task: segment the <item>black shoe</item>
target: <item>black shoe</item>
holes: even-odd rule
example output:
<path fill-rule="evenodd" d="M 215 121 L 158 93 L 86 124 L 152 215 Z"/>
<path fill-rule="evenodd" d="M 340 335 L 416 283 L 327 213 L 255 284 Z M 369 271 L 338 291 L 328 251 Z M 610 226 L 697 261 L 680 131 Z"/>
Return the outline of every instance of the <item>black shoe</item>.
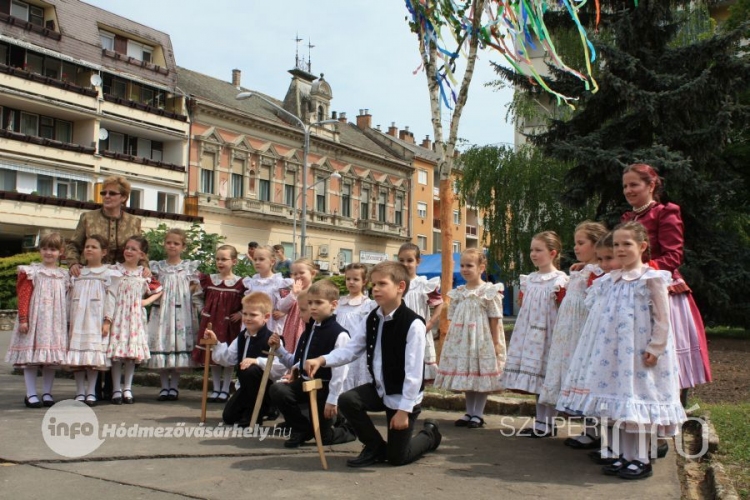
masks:
<path fill-rule="evenodd" d="M 651 463 L 645 464 L 637 460 L 634 460 L 625 467 L 619 470 L 618 476 L 623 479 L 643 479 L 653 476 L 653 471 Z"/>
<path fill-rule="evenodd" d="M 31 408 L 42 408 L 42 403 L 37 395 L 31 395 L 33 396 L 29 396 L 25 397 L 24 402 L 26 407 Z M 31 401 L 32 399 L 36 399 L 36 401 Z"/>
<path fill-rule="evenodd" d="M 228 393 L 224 391 L 220 391 L 218 396 L 215 401 L 215 402 L 220 403 L 225 403 L 227 402 L 229 398 L 229 394 Z"/>
<path fill-rule="evenodd" d="M 308 431 L 303 432 L 299 432 L 293 431 L 288 439 L 284 443 L 284 447 L 289 448 L 298 448 L 307 441 L 311 440 L 314 436 Z"/>
<path fill-rule="evenodd" d="M 94 394 L 90 394 L 88 395 L 87 395 L 84 401 L 85 404 L 90 407 L 95 407 L 97 404 L 97 400 Z"/>
<path fill-rule="evenodd" d="M 628 467 L 629 462 L 622 458 L 619 458 L 614 462 L 610 465 L 602 467 L 602 471 L 605 475 L 614 476 L 618 475 L 621 471 Z"/>
<path fill-rule="evenodd" d="M 518 437 L 539 438 L 544 438 L 556 436 L 558 430 L 554 427 L 547 427 L 547 430 L 543 431 L 537 430 L 534 426 L 524 429 L 518 432 Z"/>
<path fill-rule="evenodd" d="M 458 419 L 453 423 L 457 427 L 468 427 L 468 425 L 471 419 L 471 414 L 470 416 L 468 413 L 463 416 L 467 418 L 465 420 L 463 417 Z"/>
<path fill-rule="evenodd" d="M 50 393 L 44 393 L 42 397 L 42 403 L 44 407 L 52 407 L 55 403 L 54 399 Z M 45 397 L 49 397 L 49 399 L 45 399 Z"/>
<path fill-rule="evenodd" d="M 167 401 L 169 398 L 169 389 L 161 389 L 157 398 L 155 399 L 158 401 Z"/>
<path fill-rule="evenodd" d="M 280 413 L 278 409 L 274 407 L 272 407 L 266 411 L 262 416 L 263 420 L 266 421 L 273 421 L 277 419 L 279 417 Z"/>
<path fill-rule="evenodd" d="M 468 423 L 467 423 L 466 427 L 470 429 L 474 429 L 483 427 L 485 424 L 484 418 L 476 416 L 472 416 Z"/>
<path fill-rule="evenodd" d="M 134 404 L 134 399 L 131 390 L 124 390 L 123 393 L 123 398 L 122 400 L 124 404 Z"/>
<path fill-rule="evenodd" d="M 601 451 L 593 451 L 588 454 L 591 459 L 598 465 L 611 465 L 620 459 L 622 457 L 602 457 Z M 608 446 L 607 450 L 611 455 L 615 454 Z"/>
<path fill-rule="evenodd" d="M 220 393 L 220 391 L 213 391 L 208 395 L 207 400 L 207 402 L 212 403 L 216 403 L 217 401 L 217 399 Z"/>
<path fill-rule="evenodd" d="M 377 446 L 372 447 L 368 446 L 364 447 L 358 457 L 352 459 L 348 459 L 346 463 L 347 466 L 356 468 L 361 467 L 367 467 L 379 463 L 386 462 L 386 444 L 382 442 Z"/>
<path fill-rule="evenodd" d="M 664 458 L 668 453 L 669 449 L 669 445 L 667 442 L 663 441 L 658 443 L 657 450 L 657 458 Z"/>
<path fill-rule="evenodd" d="M 167 400 L 170 401 L 177 401 L 179 398 L 179 390 L 171 388 L 168 392 Z"/>
<path fill-rule="evenodd" d="M 114 405 L 121 405 L 123 404 L 122 391 L 114 391 L 112 395 L 111 402 Z"/>
<path fill-rule="evenodd" d="M 584 435 L 592 440 L 588 443 L 583 443 L 576 438 L 567 438 L 564 442 L 565 445 L 573 449 L 588 450 L 601 448 L 601 439 L 588 435 Z"/>
<path fill-rule="evenodd" d="M 439 430 L 438 421 L 434 419 L 425 419 L 423 427 L 423 431 L 431 435 L 433 440 L 432 446 L 430 447 L 430 451 L 433 451 L 437 449 L 441 443 L 442 439 L 442 435 Z"/>

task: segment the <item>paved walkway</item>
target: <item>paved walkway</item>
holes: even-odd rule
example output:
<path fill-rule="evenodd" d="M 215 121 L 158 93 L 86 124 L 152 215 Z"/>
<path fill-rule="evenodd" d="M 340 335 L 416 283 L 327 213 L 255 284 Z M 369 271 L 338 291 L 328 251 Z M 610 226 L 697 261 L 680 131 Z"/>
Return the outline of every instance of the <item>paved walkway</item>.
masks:
<path fill-rule="evenodd" d="M 487 428 L 476 430 L 458 429 L 451 424 L 460 413 L 441 411 L 424 411 L 423 416 L 439 419 L 444 438 L 439 450 L 408 466 L 396 468 L 382 465 L 366 469 L 347 469 L 344 459 L 356 456 L 361 448 L 358 442 L 327 448 L 329 471 L 322 471 L 315 446 L 285 450 L 282 437 L 161 437 L 116 437 L 116 429 L 181 428 L 183 434 L 196 431 L 200 412 L 200 394 L 196 391 L 182 391 L 178 402 L 156 402 L 157 388 L 135 387 L 135 405 L 114 406 L 107 403 L 93 409 L 99 433 L 109 432 L 95 451 L 81 458 L 66 458 L 55 453 L 46 444 L 42 430 L 53 414 L 44 409 L 26 409 L 23 404 L 23 378 L 11 374 L 11 367 L 0 362 L 0 490 L 3 498 L 34 499 L 51 496 L 81 500 L 203 498 L 236 500 L 260 495 L 264 498 L 412 498 L 420 493 L 431 499 L 539 498 L 574 499 L 598 498 L 637 499 L 647 498 L 680 499 L 680 489 L 674 452 L 656 464 L 654 477 L 645 481 L 629 482 L 604 476 L 583 452 L 571 450 L 562 445 L 566 432 L 554 439 L 532 440 L 502 435 L 527 424 L 525 418 L 489 416 Z M 74 396 L 74 381 L 66 379 L 56 379 L 54 393 L 58 400 Z M 221 415 L 220 405 L 210 405 L 207 427 L 217 426 Z M 0 331 L 0 351 L 4 356 L 11 334 Z M 385 422 L 381 416 L 375 418 L 383 431 Z M 90 443 L 90 437 L 77 435 L 81 442 Z"/>

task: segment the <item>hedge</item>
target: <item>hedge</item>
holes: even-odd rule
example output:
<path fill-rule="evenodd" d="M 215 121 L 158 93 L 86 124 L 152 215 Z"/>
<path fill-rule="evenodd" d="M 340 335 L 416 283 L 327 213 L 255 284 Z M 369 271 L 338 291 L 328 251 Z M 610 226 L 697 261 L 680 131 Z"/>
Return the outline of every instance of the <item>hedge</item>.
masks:
<path fill-rule="evenodd" d="M 41 261 L 41 255 L 37 252 L 29 252 L 8 257 L 0 258 L 0 309 L 17 309 L 17 296 L 16 292 L 17 274 L 17 267 L 21 265 L 27 265 L 33 262 Z"/>

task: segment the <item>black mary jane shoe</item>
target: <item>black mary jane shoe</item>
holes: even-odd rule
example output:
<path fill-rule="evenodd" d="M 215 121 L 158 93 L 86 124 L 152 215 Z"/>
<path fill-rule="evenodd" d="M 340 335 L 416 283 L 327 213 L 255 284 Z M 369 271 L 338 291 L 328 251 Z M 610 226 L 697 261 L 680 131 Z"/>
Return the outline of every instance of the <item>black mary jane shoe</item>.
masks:
<path fill-rule="evenodd" d="M 468 427 L 470 421 L 472 417 L 468 413 L 463 416 L 467 418 L 460 418 L 455 421 L 454 424 L 457 427 Z"/>
<path fill-rule="evenodd" d="M 602 457 L 601 451 L 593 451 L 588 454 L 589 458 L 593 461 L 598 465 L 602 465 L 606 466 L 611 465 L 619 460 L 622 457 L 616 456 Z M 606 450 L 611 455 L 615 455 L 611 448 L 607 447 Z"/>
<path fill-rule="evenodd" d="M 25 397 L 24 402 L 26 407 L 29 408 L 42 408 L 43 405 L 41 401 L 37 395 L 31 395 L 33 396 L 29 396 Z M 36 401 L 32 401 L 32 399 L 36 399 Z"/>
<path fill-rule="evenodd" d="M 631 480 L 644 479 L 653 476 L 653 469 L 651 463 L 645 464 L 637 460 L 633 460 L 625 467 L 619 470 L 617 475 L 621 478 Z"/>
<path fill-rule="evenodd" d="M 44 393 L 42 397 L 42 403 L 44 407 L 50 407 L 54 406 L 55 402 L 55 401 L 51 394 L 49 393 Z M 45 399 L 45 397 L 49 397 L 49 399 Z"/>
<path fill-rule="evenodd" d="M 222 391 L 220 391 L 218 397 L 217 397 L 215 402 L 220 403 L 224 403 L 228 402 L 229 396 L 228 392 Z"/>
<path fill-rule="evenodd" d="M 218 398 L 220 394 L 220 391 L 213 391 L 208 395 L 207 400 L 207 402 L 212 403 L 216 403 Z"/>
<path fill-rule="evenodd" d="M 126 404 L 134 404 L 134 399 L 131 390 L 124 390 L 123 393 L 123 403 Z M 126 394 L 130 394 L 127 397 Z"/>
<path fill-rule="evenodd" d="M 470 429 L 475 429 L 479 428 L 484 427 L 485 423 L 485 421 L 482 417 L 476 416 L 472 416 L 468 423 L 466 427 Z"/>
<path fill-rule="evenodd" d="M 177 401 L 179 398 L 179 390 L 175 389 L 169 389 L 168 395 L 167 399 L 170 401 Z"/>
<path fill-rule="evenodd" d="M 628 465 L 631 463 L 623 458 L 619 458 L 614 462 L 610 465 L 602 467 L 602 472 L 606 475 L 611 476 L 615 476 L 619 475 L 621 471 L 628 467 Z"/>
<path fill-rule="evenodd" d="M 385 443 L 381 443 L 380 445 L 371 447 L 372 446 L 365 446 L 359 456 L 353 459 L 348 459 L 346 462 L 347 466 L 355 468 L 366 467 L 379 463 L 385 462 L 387 458 L 386 453 L 387 448 Z"/>
<path fill-rule="evenodd" d="M 95 395 L 94 394 L 91 394 L 87 395 L 84 401 L 85 404 L 90 407 L 95 407 L 97 404 L 97 400 Z"/>
<path fill-rule="evenodd" d="M 582 435 L 588 437 L 591 441 L 587 443 L 583 443 L 576 438 L 567 438 L 563 444 L 573 449 L 588 450 L 597 449 L 601 447 L 601 439 L 587 434 Z"/>
<path fill-rule="evenodd" d="M 161 402 L 169 400 L 169 389 L 161 389 L 157 398 L 156 399 L 157 401 L 161 401 Z"/>
<path fill-rule="evenodd" d="M 123 403 L 122 391 L 113 391 L 111 400 L 110 400 L 113 405 L 122 405 Z"/>
<path fill-rule="evenodd" d="M 517 436 L 532 438 L 536 439 L 556 436 L 557 432 L 556 427 L 552 427 L 548 426 L 545 431 L 541 431 L 537 430 L 533 425 L 532 427 L 524 429 L 518 432 Z"/>

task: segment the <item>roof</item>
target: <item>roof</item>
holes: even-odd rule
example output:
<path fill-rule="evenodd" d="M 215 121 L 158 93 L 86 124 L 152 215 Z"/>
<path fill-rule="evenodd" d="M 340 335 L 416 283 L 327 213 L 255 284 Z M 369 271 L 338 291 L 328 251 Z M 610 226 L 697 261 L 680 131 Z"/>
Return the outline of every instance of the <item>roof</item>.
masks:
<path fill-rule="evenodd" d="M 60 41 L 17 25 L 3 24 L 2 29 L 3 35 L 72 57 L 84 62 L 130 74 L 142 79 L 173 88 L 176 78 L 175 71 L 176 65 L 171 40 L 168 34 L 125 18 L 100 8 L 85 3 L 79 0 L 44 0 L 54 6 L 58 23 L 57 29 L 61 34 Z M 162 48 L 166 62 L 167 75 L 138 65 L 128 63 L 127 58 L 117 59 L 103 55 L 99 31 L 100 25 L 124 32 Z"/>
<path fill-rule="evenodd" d="M 238 89 L 229 82 L 212 77 L 186 68 L 178 67 L 177 87 L 183 92 L 192 96 L 259 118 L 276 123 L 280 125 L 298 129 L 298 125 L 290 123 L 288 119 L 281 119 L 281 113 L 275 110 L 261 99 L 255 99 L 251 98 L 239 101 L 235 99 L 238 92 L 249 91 L 262 96 L 283 108 L 283 101 L 253 90 L 242 87 Z M 389 161 L 395 161 L 403 164 L 403 160 L 399 159 L 390 151 L 366 136 L 354 123 L 342 123 L 337 127 L 341 145 L 360 149 Z"/>
<path fill-rule="evenodd" d="M 440 159 L 440 155 L 431 149 L 425 148 L 419 145 L 401 139 L 388 134 L 378 129 L 371 129 L 377 134 L 387 141 L 390 141 L 401 146 L 411 152 L 416 156 L 423 159 L 437 163 Z"/>

